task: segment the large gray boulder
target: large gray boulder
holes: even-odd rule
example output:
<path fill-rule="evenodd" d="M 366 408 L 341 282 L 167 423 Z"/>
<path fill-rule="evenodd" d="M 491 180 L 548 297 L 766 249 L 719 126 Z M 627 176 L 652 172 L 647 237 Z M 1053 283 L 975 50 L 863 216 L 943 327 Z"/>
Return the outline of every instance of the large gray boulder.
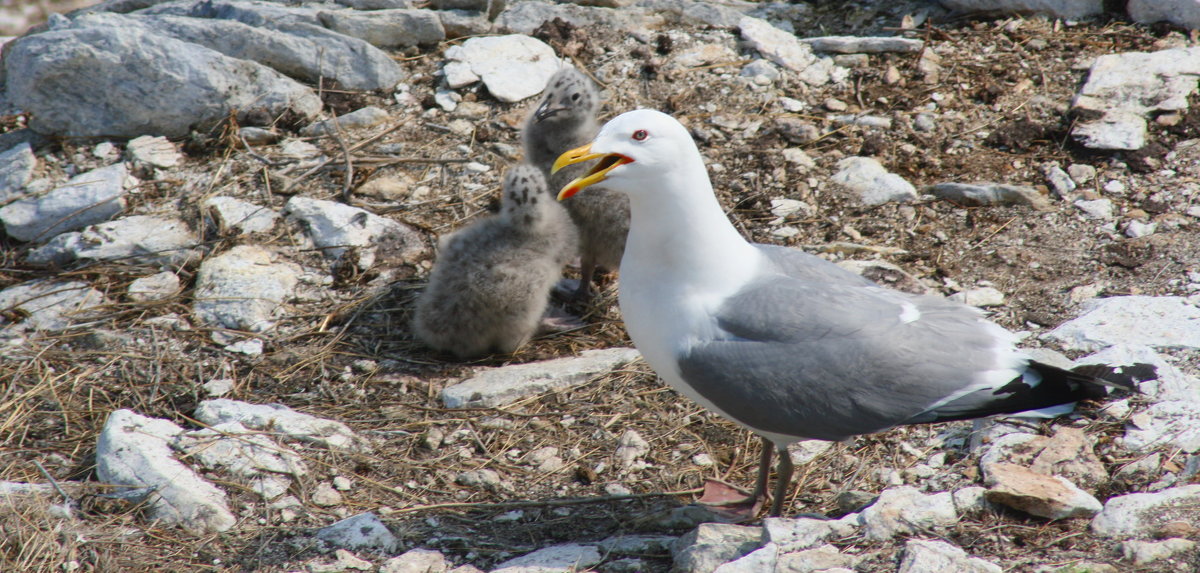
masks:
<path fill-rule="evenodd" d="M 12 102 L 30 114 L 29 126 L 40 133 L 82 137 L 99 136 L 130 137 L 151 134 L 175 137 L 187 135 L 192 129 L 208 129 L 235 112 L 244 124 L 254 124 L 256 118 L 275 118 L 289 111 L 309 120 L 317 115 L 322 105 L 318 97 L 306 87 L 260 64 L 229 57 L 201 46 L 141 30 L 109 27 L 85 27 L 53 30 L 20 38 L 6 47 L 5 56 L 7 89 Z"/>
<path fill-rule="evenodd" d="M 170 15 L 122 15 L 107 13 L 97 13 L 76 18 L 74 27 L 95 27 L 134 28 L 160 34 L 205 47 L 233 58 L 257 62 L 292 78 L 314 84 L 323 78 L 336 80 L 343 88 L 369 90 L 392 88 L 405 76 L 400 66 L 383 51 L 360 39 L 340 34 L 309 24 L 296 25 L 284 31 L 252 26 L 236 20 L 199 18 Z"/>

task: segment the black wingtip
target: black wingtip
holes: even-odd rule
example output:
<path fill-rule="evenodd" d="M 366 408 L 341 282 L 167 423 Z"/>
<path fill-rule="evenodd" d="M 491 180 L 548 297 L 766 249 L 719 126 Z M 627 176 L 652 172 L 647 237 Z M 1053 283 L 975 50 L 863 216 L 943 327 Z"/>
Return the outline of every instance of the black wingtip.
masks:
<path fill-rule="evenodd" d="M 1140 383 L 1157 379 L 1157 367 L 1151 364 L 1141 363 L 1136 363 L 1131 365 L 1113 366 L 1101 364 L 1095 364 L 1083 365 L 1072 368 L 1071 372 L 1091 378 L 1097 382 L 1131 391 L 1137 391 L 1137 387 Z"/>

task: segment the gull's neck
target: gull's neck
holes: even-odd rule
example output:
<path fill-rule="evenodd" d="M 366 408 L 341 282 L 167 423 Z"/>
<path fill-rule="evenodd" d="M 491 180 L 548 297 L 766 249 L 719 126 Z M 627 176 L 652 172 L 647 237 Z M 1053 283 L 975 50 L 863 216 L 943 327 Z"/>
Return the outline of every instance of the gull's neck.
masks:
<path fill-rule="evenodd" d="M 656 281 L 662 279 L 697 294 L 718 294 L 739 287 L 751 278 L 760 265 L 759 251 L 743 239 L 724 212 L 713 192 L 704 164 L 697 151 L 694 157 L 680 163 L 640 192 L 630 193 L 632 219 L 626 252 L 621 269 L 622 281 L 636 277 Z"/>

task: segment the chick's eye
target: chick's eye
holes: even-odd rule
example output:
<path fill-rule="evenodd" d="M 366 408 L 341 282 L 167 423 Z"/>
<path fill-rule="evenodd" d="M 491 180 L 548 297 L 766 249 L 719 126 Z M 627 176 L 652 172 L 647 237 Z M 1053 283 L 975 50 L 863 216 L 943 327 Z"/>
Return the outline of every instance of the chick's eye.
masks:
<path fill-rule="evenodd" d="M 637 130 L 632 134 L 632 138 L 637 141 L 641 141 L 645 140 L 648 136 L 647 131 L 643 130 Z"/>

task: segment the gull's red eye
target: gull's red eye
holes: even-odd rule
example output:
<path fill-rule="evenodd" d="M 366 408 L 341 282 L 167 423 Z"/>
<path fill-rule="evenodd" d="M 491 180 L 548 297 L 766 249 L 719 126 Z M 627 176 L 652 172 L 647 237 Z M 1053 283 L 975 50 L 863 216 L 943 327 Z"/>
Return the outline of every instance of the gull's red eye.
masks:
<path fill-rule="evenodd" d="M 644 130 L 637 130 L 632 134 L 632 138 L 637 141 L 643 141 L 648 137 L 648 133 Z"/>

